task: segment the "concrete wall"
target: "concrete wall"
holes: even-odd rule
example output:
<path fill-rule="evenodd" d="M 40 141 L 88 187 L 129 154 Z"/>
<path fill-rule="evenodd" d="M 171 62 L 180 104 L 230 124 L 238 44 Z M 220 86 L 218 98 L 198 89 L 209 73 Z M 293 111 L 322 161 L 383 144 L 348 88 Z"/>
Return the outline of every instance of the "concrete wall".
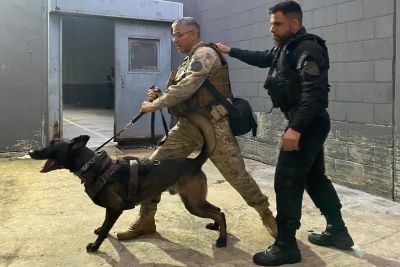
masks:
<path fill-rule="evenodd" d="M 394 148 L 398 152 L 398 136 L 394 147 L 394 109 L 399 110 L 399 98 L 394 107 L 395 86 L 393 73 L 396 69 L 394 64 L 395 46 L 394 30 L 395 18 L 394 10 L 395 0 L 329 0 L 325 1 L 301 0 L 301 4 L 304 12 L 304 23 L 309 32 L 317 34 L 327 40 L 331 62 L 330 78 L 331 88 L 329 109 L 332 121 L 332 129 L 325 147 L 328 176 L 336 182 L 389 198 L 400 200 L 398 193 L 399 183 L 397 178 L 394 190 L 394 179 L 395 161 L 399 167 L 399 152 L 394 159 Z M 199 15 L 203 32 L 203 39 L 216 42 L 221 41 L 231 46 L 252 50 L 264 50 L 273 47 L 269 27 L 268 7 L 277 1 L 248 0 L 245 5 L 239 0 L 199 0 Z M 259 132 L 256 138 L 244 137 L 239 140 L 246 156 L 272 164 L 276 163 L 280 142 L 280 134 L 287 124 L 280 112 L 274 110 L 270 115 L 265 113 L 272 107 L 263 86 L 267 70 L 251 67 L 234 59 L 229 59 L 232 85 L 235 96 L 240 96 L 250 100 L 258 116 Z"/>
<path fill-rule="evenodd" d="M 393 72 L 395 77 L 394 80 L 395 84 L 394 105 L 394 147 L 395 151 L 394 156 L 394 177 L 393 184 L 394 186 L 393 191 L 394 197 L 398 202 L 400 199 L 400 127 L 399 129 L 400 121 L 400 93 L 398 88 L 400 84 L 400 67 L 395 67 Z M 395 3 L 396 19 L 394 24 L 395 26 L 395 36 L 400 36 L 400 17 L 396 14 L 400 14 L 400 0 L 396 0 Z M 400 42 L 397 42 L 396 37 L 395 42 L 395 62 L 399 62 L 400 62 Z M 396 63 L 395 66 L 398 64 Z"/>
<path fill-rule="evenodd" d="M 26 151 L 31 147 L 42 143 L 46 139 L 44 131 L 46 122 L 45 117 L 47 113 L 47 27 L 43 27 L 47 24 L 47 0 L 22 0 L 16 1 L 0 0 L 0 7 L 0 120 L 1 129 L 0 152 L 15 152 Z"/>

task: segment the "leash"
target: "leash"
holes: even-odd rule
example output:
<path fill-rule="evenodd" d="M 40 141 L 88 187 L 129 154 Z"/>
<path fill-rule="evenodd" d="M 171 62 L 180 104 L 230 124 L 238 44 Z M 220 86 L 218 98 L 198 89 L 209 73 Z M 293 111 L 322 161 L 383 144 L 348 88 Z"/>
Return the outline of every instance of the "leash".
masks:
<path fill-rule="evenodd" d="M 155 112 L 152 112 L 151 117 L 151 138 L 153 141 L 155 145 L 157 145 L 157 141 L 155 137 Z M 168 138 L 168 128 L 166 120 L 163 113 L 162 109 L 159 109 L 160 113 L 161 113 L 161 117 L 163 126 L 165 133 L 165 134 Z"/>
<path fill-rule="evenodd" d="M 141 112 L 132 119 L 127 123 L 125 124 L 123 129 L 117 133 L 112 137 L 109 139 L 95 150 L 95 152 L 96 152 L 103 147 L 112 140 L 119 135 L 129 127 L 139 120 L 145 113 L 146 112 Z"/>
<path fill-rule="evenodd" d="M 141 112 L 124 125 L 123 129 L 117 133 L 96 149 L 94 152 L 96 152 L 99 150 L 112 140 L 119 135 L 129 127 L 138 121 L 145 113 L 146 112 Z M 161 109 L 160 109 L 162 120 L 163 126 L 166 134 L 168 137 L 168 129 L 166 121 L 163 113 Z M 154 139 L 154 124 L 155 112 L 152 112 L 151 117 L 152 122 L 151 123 L 151 131 L 152 139 Z M 154 89 L 155 87 L 154 85 L 149 88 Z"/>

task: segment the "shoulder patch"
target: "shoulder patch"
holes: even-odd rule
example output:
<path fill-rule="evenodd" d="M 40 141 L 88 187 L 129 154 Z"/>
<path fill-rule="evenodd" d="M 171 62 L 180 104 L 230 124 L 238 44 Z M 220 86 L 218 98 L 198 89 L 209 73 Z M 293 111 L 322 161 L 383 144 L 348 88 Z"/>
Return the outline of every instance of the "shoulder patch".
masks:
<path fill-rule="evenodd" d="M 217 58 L 218 57 L 214 57 L 216 56 L 210 53 L 205 54 L 204 63 L 207 69 L 211 69 L 214 64 L 214 63 Z"/>
<path fill-rule="evenodd" d="M 198 72 L 202 70 L 203 66 L 203 64 L 198 60 L 196 60 L 192 62 L 191 61 L 190 70 L 194 72 Z"/>
<path fill-rule="evenodd" d="M 318 66 L 316 62 L 312 61 L 305 61 L 303 65 L 303 69 L 304 73 L 315 76 L 320 75 L 320 71 Z"/>

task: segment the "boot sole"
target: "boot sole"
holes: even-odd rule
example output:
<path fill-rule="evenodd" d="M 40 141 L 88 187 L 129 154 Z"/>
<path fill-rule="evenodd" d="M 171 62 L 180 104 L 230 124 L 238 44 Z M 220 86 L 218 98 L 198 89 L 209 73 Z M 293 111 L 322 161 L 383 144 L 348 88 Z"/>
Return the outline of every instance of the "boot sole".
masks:
<path fill-rule="evenodd" d="M 351 250 L 354 244 L 354 242 L 349 242 L 345 244 L 339 244 L 339 242 L 335 242 L 327 244 L 325 243 L 320 243 L 320 242 L 315 240 L 311 238 L 308 238 L 308 241 L 313 244 L 316 245 L 324 247 L 334 247 L 343 250 Z"/>
<path fill-rule="evenodd" d="M 285 264 L 292 264 L 300 262 L 302 258 L 301 259 L 301 255 L 299 258 L 289 259 L 291 260 L 278 262 L 268 263 L 264 263 L 259 261 L 253 257 L 253 263 L 257 264 L 255 265 L 266 266 L 279 266 Z"/>
<path fill-rule="evenodd" d="M 117 232 L 117 239 L 120 240 L 132 240 L 137 238 L 142 235 L 144 235 L 156 233 L 156 231 L 145 231 L 141 232 L 132 232 L 130 236 L 123 236 L 126 235 L 130 235 L 128 233 L 124 233 L 118 234 Z"/>

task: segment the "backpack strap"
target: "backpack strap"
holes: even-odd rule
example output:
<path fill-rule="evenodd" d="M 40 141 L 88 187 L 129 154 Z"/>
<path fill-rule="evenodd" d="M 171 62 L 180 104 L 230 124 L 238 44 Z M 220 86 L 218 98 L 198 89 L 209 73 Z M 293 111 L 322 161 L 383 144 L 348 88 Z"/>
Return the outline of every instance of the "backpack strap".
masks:
<path fill-rule="evenodd" d="M 234 112 L 234 108 L 233 106 L 211 82 L 207 79 L 206 79 L 203 84 L 206 88 L 214 97 L 216 99 L 223 105 L 230 114 L 233 114 Z"/>

